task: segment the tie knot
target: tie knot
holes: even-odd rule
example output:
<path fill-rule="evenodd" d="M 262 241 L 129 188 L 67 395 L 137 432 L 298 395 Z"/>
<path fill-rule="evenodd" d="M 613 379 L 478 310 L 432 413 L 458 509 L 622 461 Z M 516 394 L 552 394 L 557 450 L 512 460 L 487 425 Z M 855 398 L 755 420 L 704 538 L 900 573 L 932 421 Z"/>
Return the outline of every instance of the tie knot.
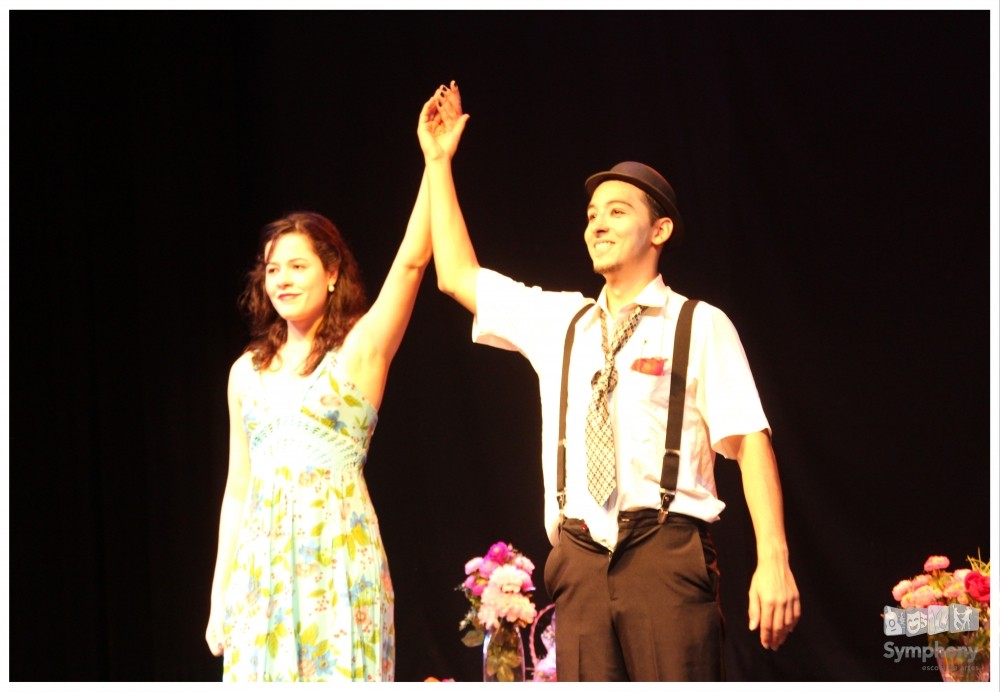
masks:
<path fill-rule="evenodd" d="M 618 325 L 609 343 L 607 321 L 601 315 L 602 346 L 605 356 L 605 363 L 603 369 L 595 374 L 592 379 L 592 385 L 596 393 L 603 394 L 613 391 L 617 383 L 618 375 L 614 363 L 615 357 L 636 329 L 643 307 L 636 305 L 633 309 Z"/>
<path fill-rule="evenodd" d="M 602 315 L 601 319 L 602 339 L 602 345 L 605 355 L 607 361 L 612 361 L 617 354 L 636 329 L 641 314 L 644 308 L 637 304 L 621 321 L 617 326 L 614 333 L 609 342 L 608 335 L 608 330 L 606 321 Z"/>

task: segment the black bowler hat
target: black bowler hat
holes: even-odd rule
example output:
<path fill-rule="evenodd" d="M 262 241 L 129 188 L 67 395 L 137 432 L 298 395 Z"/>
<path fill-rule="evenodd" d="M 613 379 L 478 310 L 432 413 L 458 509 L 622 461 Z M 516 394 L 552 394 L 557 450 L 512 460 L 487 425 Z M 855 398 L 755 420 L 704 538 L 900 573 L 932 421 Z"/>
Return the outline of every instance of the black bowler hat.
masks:
<path fill-rule="evenodd" d="M 626 161 L 617 164 L 609 171 L 594 174 L 585 180 L 585 187 L 588 194 L 592 196 L 595 189 L 602 183 L 609 180 L 620 180 L 631 184 L 650 194 L 663 208 L 674 224 L 674 229 L 665 247 L 676 247 L 682 242 L 684 225 L 676 203 L 676 195 L 667 180 L 654 169 L 642 163 L 631 161 Z"/>

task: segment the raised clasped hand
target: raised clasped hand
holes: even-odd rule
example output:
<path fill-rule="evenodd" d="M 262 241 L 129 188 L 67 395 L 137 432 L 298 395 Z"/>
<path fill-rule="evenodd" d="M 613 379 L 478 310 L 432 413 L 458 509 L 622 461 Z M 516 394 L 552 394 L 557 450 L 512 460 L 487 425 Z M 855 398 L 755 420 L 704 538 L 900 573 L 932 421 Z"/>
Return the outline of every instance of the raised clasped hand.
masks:
<path fill-rule="evenodd" d="M 426 160 L 430 161 L 446 157 L 451 159 L 454 155 L 469 115 L 462 113 L 460 90 L 454 80 L 449 85 L 441 85 L 423 106 L 418 124 L 418 137 Z"/>

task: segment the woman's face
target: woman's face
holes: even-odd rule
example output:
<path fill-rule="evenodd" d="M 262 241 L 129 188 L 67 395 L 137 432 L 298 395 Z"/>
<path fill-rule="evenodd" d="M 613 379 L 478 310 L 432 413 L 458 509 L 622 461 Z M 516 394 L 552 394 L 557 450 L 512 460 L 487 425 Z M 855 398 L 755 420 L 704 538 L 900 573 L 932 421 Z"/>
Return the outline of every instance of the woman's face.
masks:
<path fill-rule="evenodd" d="M 268 259 L 265 268 L 265 290 L 277 312 L 284 319 L 303 331 L 307 331 L 322 317 L 329 292 L 329 287 L 336 281 L 336 272 L 328 272 L 314 250 L 310 239 L 305 234 L 294 232 L 282 235 L 265 247 L 265 255 Z"/>

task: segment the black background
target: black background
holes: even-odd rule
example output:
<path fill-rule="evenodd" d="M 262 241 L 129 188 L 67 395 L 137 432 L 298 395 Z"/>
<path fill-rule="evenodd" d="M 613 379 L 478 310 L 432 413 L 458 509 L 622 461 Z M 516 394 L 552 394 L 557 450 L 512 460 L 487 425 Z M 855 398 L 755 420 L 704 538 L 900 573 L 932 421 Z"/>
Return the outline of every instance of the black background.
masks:
<path fill-rule="evenodd" d="M 991 547 L 989 327 L 989 12 L 979 11 L 432 11 L 296 12 L 14 11 L 10 21 L 10 675 L 12 680 L 208 681 L 222 674 L 203 641 L 226 468 L 226 376 L 248 337 L 235 303 L 263 224 L 291 210 L 312 208 L 334 219 L 351 243 L 375 295 L 402 235 L 423 166 L 414 130 L 421 105 L 439 83 L 458 79 L 470 119 L 455 165 L 459 195 L 481 262 L 533 285 L 598 293 L 583 242 L 585 177 L 624 159 L 642 160 L 663 171 L 676 188 L 688 230 L 685 246 L 662 263 L 668 285 L 725 309 L 740 332 L 771 423 L 781 471 L 792 564 L 803 597 L 803 621 L 781 652 L 765 652 L 747 630 L 746 595 L 755 547 L 735 462 L 716 466 L 726 510 L 714 530 L 723 569 L 729 673 L 734 680 L 935 680 L 919 661 L 884 659 L 886 637 L 879 617 L 897 580 L 919 573 L 927 555 L 944 553 L 956 563 Z M 516 355 L 470 344 L 470 316 L 437 290 L 430 269 L 388 386 L 366 471 L 397 589 L 397 679 L 478 678 L 480 654 L 460 644 L 463 564 L 498 540 L 512 541 L 541 567 L 545 561 L 536 380 L 527 362 Z"/>

